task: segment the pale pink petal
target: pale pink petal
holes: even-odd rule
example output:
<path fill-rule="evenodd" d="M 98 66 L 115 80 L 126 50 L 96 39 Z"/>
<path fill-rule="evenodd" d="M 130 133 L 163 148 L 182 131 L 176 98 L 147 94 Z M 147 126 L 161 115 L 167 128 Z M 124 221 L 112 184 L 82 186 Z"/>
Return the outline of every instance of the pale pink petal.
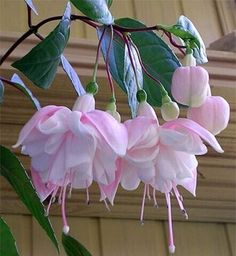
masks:
<path fill-rule="evenodd" d="M 199 124 L 208 130 L 215 135 L 218 134 L 227 127 L 229 120 L 230 113 L 230 109 L 229 105 L 225 99 L 221 97 L 217 96 L 209 96 L 206 100 L 200 107 L 196 108 L 189 108 L 187 115 L 188 118 L 191 119 Z"/>
<path fill-rule="evenodd" d="M 223 150 L 217 141 L 215 137 L 211 133 L 201 126 L 195 122 L 191 120 L 183 118 L 178 118 L 178 119 L 171 121 L 167 122 L 162 126 L 163 128 L 172 129 L 178 129 L 181 127 L 187 128 L 188 129 L 192 132 L 198 135 L 216 150 L 217 152 L 222 153 L 223 153 Z"/>
<path fill-rule="evenodd" d="M 106 142 L 111 148 L 114 152 L 120 156 L 125 156 L 128 141 L 127 132 L 125 127 L 123 124 L 119 123 L 109 114 L 105 112 L 99 110 L 95 110 L 84 114 L 81 119 L 82 123 L 93 126 L 99 134 L 101 136 L 101 140 L 105 140 Z"/>
<path fill-rule="evenodd" d="M 205 100 L 207 96 L 209 84 L 209 76 L 207 71 L 203 68 L 199 66 L 189 66 L 187 67 L 180 67 L 176 69 L 173 75 L 172 80 L 172 84 L 171 91 L 173 96 L 176 101 L 182 104 L 193 107 L 199 107 Z"/>
<path fill-rule="evenodd" d="M 138 116 L 143 116 L 148 117 L 154 120 L 156 120 L 157 124 L 159 124 L 158 121 L 156 114 L 153 108 L 150 104 L 145 101 L 144 101 L 140 103 L 139 102 L 137 113 Z"/>
<path fill-rule="evenodd" d="M 93 178 L 92 169 L 92 165 L 89 161 L 88 163 L 85 163 L 81 164 L 78 166 L 71 169 L 71 173 L 73 173 L 72 180 L 72 187 L 75 188 L 81 188 L 79 189 L 87 188 L 92 184 Z"/>
<path fill-rule="evenodd" d="M 172 129 L 168 129 L 161 127 L 160 130 L 160 143 L 164 145 L 169 146 L 174 150 L 187 152 L 187 153 L 199 155 L 207 153 L 207 149 L 198 135 L 194 133 L 183 127 L 180 128 L 182 129 L 177 129 L 181 127 L 172 127 Z"/>
<path fill-rule="evenodd" d="M 192 170 L 193 175 L 194 173 L 194 177 L 192 178 L 188 178 L 181 180 L 177 181 L 178 184 L 182 186 L 192 194 L 194 195 L 192 196 L 196 196 L 196 192 L 197 180 L 197 171 L 195 168 L 194 170 Z"/>
<path fill-rule="evenodd" d="M 124 189 L 129 190 L 134 190 L 138 187 L 140 183 L 140 179 L 138 176 L 136 167 L 135 167 L 127 162 L 127 161 L 122 160 L 121 169 L 122 169 L 121 184 Z"/>
<path fill-rule="evenodd" d="M 31 175 L 33 183 L 40 198 L 41 202 L 42 202 L 53 192 L 56 187 L 57 186 L 50 183 L 48 184 L 47 185 L 43 183 L 38 173 L 32 167 L 31 169 Z"/>
<path fill-rule="evenodd" d="M 74 105 L 72 110 L 74 111 L 78 111 L 83 113 L 93 111 L 95 108 L 95 100 L 93 95 L 88 93 L 87 93 L 83 95 L 78 97 Z"/>
<path fill-rule="evenodd" d="M 12 147 L 17 147 L 23 143 L 23 142 L 35 127 L 39 121 L 49 117 L 55 112 L 62 108 L 63 107 L 52 106 L 48 106 L 42 108 L 33 115 L 33 116 L 26 124 L 22 129 L 19 135 L 19 137 L 17 143 Z"/>
<path fill-rule="evenodd" d="M 159 138 L 158 133 L 158 128 L 156 122 L 149 118 L 142 116 L 140 116 L 136 118 L 135 119 L 126 121 L 124 124 L 127 129 L 128 135 L 128 149 L 129 149 L 143 142 L 145 145 L 145 147 L 150 147 L 156 144 L 157 143 Z M 148 136 L 149 138 L 146 137 Z"/>
<path fill-rule="evenodd" d="M 105 200 L 107 197 L 108 199 L 113 206 L 115 195 L 116 194 L 121 178 L 121 161 L 120 159 L 116 161 L 117 169 L 115 173 L 115 180 L 111 183 L 109 185 L 105 185 L 98 183 L 101 192 L 101 196 L 100 200 Z"/>

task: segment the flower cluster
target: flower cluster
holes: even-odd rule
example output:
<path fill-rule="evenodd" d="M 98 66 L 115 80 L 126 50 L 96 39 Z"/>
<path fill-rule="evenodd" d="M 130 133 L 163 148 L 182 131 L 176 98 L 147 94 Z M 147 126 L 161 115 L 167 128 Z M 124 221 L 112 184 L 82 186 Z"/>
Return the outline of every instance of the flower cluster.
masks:
<path fill-rule="evenodd" d="M 23 128 L 15 147 L 22 145 L 22 153 L 29 155 L 31 159 L 31 170 L 33 182 L 43 202 L 50 195 L 50 200 L 47 211 L 57 197 L 61 205 L 64 233 L 70 232 L 65 213 L 65 200 L 67 193 L 71 193 L 71 189 L 87 189 L 87 201 L 89 201 L 88 189 L 93 181 L 97 183 L 101 194 L 101 198 L 107 206 L 107 199 L 112 205 L 119 183 L 125 190 L 135 190 L 143 181 L 144 189 L 140 218 L 143 222 L 145 198 L 150 195 L 150 188 L 152 189 L 154 204 L 157 205 L 156 191 L 164 193 L 168 209 L 169 229 L 169 250 L 172 254 L 175 250 L 172 227 L 171 204 L 171 194 L 175 195 L 180 208 L 184 215 L 188 217 L 183 204 L 183 199 L 178 190 L 177 186 L 182 186 L 195 196 L 196 192 L 197 172 L 198 163 L 195 155 L 204 155 L 207 151 L 206 143 L 213 147 L 219 153 L 224 152 L 214 136 L 226 127 L 229 119 L 229 105 L 223 98 L 210 96 L 208 72 L 199 66 L 178 67 L 173 76 L 172 85 L 172 95 L 178 103 L 189 106 L 187 118 L 178 118 L 179 112 L 177 103 L 172 101 L 168 95 L 164 95 L 161 112 L 166 122 L 161 126 L 154 110 L 146 101 L 146 93 L 139 89 L 137 97 L 139 103 L 136 117 L 121 123 L 119 114 L 116 110 L 115 102 L 109 103 L 107 111 L 96 110 L 93 94 L 87 93 L 77 99 L 72 110 L 62 106 L 47 106 L 40 109 Z"/>

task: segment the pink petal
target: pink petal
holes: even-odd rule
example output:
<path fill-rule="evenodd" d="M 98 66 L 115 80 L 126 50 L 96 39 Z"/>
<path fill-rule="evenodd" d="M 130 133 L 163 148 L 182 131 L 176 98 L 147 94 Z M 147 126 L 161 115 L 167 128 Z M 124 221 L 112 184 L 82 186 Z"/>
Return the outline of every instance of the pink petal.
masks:
<path fill-rule="evenodd" d="M 137 113 L 138 116 L 144 116 L 150 118 L 154 120 L 156 120 L 157 124 L 159 124 L 158 121 L 156 114 L 153 108 L 150 104 L 145 101 L 144 101 L 140 103 L 139 102 Z"/>
<path fill-rule="evenodd" d="M 43 108 L 42 108 L 33 115 L 33 116 L 26 124 L 22 129 L 19 135 L 19 137 L 17 143 L 12 147 L 17 147 L 23 143 L 23 142 L 30 133 L 35 127 L 39 121 L 44 120 L 44 119 L 49 117 L 50 116 L 55 112 L 64 107 L 51 106 L 47 106 Z"/>
<path fill-rule="evenodd" d="M 82 116 L 81 121 L 85 124 L 90 125 L 94 127 L 101 137 L 101 139 L 104 139 L 114 152 L 115 152 L 120 156 L 121 156 L 125 155 L 128 141 L 127 133 L 126 129 L 123 124 L 119 123 L 109 114 L 105 112 L 97 110 L 95 110 L 90 112 L 86 113 Z"/>
<path fill-rule="evenodd" d="M 78 111 L 83 113 L 93 111 L 95 108 L 95 100 L 93 95 L 88 93 L 87 93 L 83 95 L 78 97 L 74 105 L 72 110 L 74 111 Z"/>
<path fill-rule="evenodd" d="M 186 67 L 180 67 L 176 69 L 173 75 L 172 80 L 172 84 L 171 91 L 173 96 L 176 101 L 187 106 L 198 107 L 204 102 L 207 96 L 209 84 L 209 76 L 207 71 L 203 68 L 199 66 L 190 66 Z"/>
<path fill-rule="evenodd" d="M 167 122 L 162 126 L 163 128 L 172 129 L 178 129 L 182 127 L 189 129 L 192 132 L 198 135 L 216 150 L 217 152 L 222 153 L 224 152 L 214 136 L 208 131 L 204 128 L 195 122 L 191 120 L 183 118 L 180 118 L 175 120 Z"/>
<path fill-rule="evenodd" d="M 111 183 L 108 185 L 104 185 L 99 183 L 99 187 L 101 191 L 101 200 L 105 200 L 107 197 L 108 199 L 113 206 L 115 195 L 116 194 L 121 178 L 121 160 L 119 160 L 115 163 L 117 163 L 117 169 L 115 173 L 115 180 Z"/>
<path fill-rule="evenodd" d="M 43 183 L 38 173 L 32 168 L 31 169 L 31 175 L 33 182 L 33 183 L 40 198 L 41 202 L 42 202 L 53 192 L 56 187 L 57 186 L 50 183 L 46 185 Z"/>
<path fill-rule="evenodd" d="M 218 134 L 227 127 L 229 120 L 230 113 L 230 109 L 229 105 L 225 99 L 221 97 L 217 96 L 209 96 L 204 103 L 200 107 L 196 108 L 191 108 L 188 110 L 187 117 L 192 120 L 196 122 L 208 130 L 215 135 Z"/>

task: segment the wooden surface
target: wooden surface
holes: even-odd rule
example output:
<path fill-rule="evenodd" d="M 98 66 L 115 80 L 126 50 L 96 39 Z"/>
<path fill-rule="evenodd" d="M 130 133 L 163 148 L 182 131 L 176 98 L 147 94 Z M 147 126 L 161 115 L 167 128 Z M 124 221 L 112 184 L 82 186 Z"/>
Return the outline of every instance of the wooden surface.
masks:
<path fill-rule="evenodd" d="M 111 9 L 112 13 L 115 18 L 127 17 L 128 16 L 142 20 L 146 25 L 163 24 L 174 24 L 179 16 L 183 14 L 192 20 L 200 32 L 207 46 L 212 42 L 229 33 L 236 28 L 236 20 L 235 16 L 236 8 L 235 0 L 114 0 Z M 26 22 L 27 20 L 27 14 L 24 1 L 16 0 L 0 0 L 0 32 L 24 32 L 27 28 Z M 33 20 L 35 24 L 44 18 L 55 15 L 61 15 L 64 11 L 65 6 L 67 1 L 63 0 L 49 0 L 45 1 L 39 0 L 35 0 L 34 2 L 40 15 L 39 16 L 33 15 Z M 96 39 L 96 33 L 93 29 L 79 21 L 72 23 L 71 30 L 71 37 L 78 39 L 84 38 L 89 39 Z M 52 30 L 52 28 L 56 26 L 57 22 L 52 22 L 44 26 L 40 31 L 44 34 L 46 34 Z M 78 12 L 73 6 L 73 12 L 78 14 Z"/>
<path fill-rule="evenodd" d="M 167 241 L 168 242 L 166 224 L 164 221 L 145 221 L 144 225 L 140 225 L 139 221 L 135 220 L 93 218 L 69 217 L 69 223 L 71 230 L 71 235 L 78 239 L 89 249 L 93 256 L 168 256 Z M 236 256 L 235 240 L 236 224 L 230 224 L 183 222 L 174 222 L 174 230 L 176 250 L 175 256 Z M 22 256 L 43 256 L 41 255 L 53 256 L 57 255 L 55 249 L 45 234 L 36 222 L 29 216 L 17 215 L 3 215 L 11 228 Z M 61 238 L 61 218 L 54 216 L 50 218 L 59 242 Z M 61 253 L 60 255 L 65 256 L 64 251 L 60 245 Z"/>

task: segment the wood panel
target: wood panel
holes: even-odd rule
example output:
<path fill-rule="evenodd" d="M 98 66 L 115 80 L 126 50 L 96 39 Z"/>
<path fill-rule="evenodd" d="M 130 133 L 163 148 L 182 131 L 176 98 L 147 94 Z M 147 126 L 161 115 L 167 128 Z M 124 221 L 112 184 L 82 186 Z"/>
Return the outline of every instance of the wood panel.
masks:
<path fill-rule="evenodd" d="M 129 256 L 133 255 L 138 256 L 146 255 L 150 256 L 163 255 L 167 255 L 166 248 L 166 240 L 164 234 L 163 226 L 162 222 L 150 221 L 145 221 L 144 225 L 141 225 L 138 221 L 128 220 L 124 220 L 100 219 L 101 237 L 102 256 Z"/>
<path fill-rule="evenodd" d="M 228 241 L 229 243 L 229 247 L 231 251 L 232 256 L 236 256 L 236 225 L 234 224 L 226 224 L 225 226 L 227 234 Z"/>
<path fill-rule="evenodd" d="M 100 246 L 99 229 L 98 218 L 85 218 L 71 217 L 67 219 L 70 226 L 70 235 L 77 239 L 89 249 L 93 256 L 103 256 L 100 252 Z M 32 236 L 32 243 L 33 251 L 32 256 L 51 255 L 49 256 L 57 255 L 55 248 L 45 234 L 45 233 L 38 224 L 33 219 Z M 61 217 L 50 217 L 50 219 L 56 235 L 59 241 L 61 254 L 60 255 L 64 256 L 66 255 L 63 248 L 61 244 L 62 224 Z"/>
<path fill-rule="evenodd" d="M 17 247 L 19 250 L 20 255 L 27 256 L 32 256 L 32 235 L 31 231 L 32 227 L 32 217 L 30 216 L 16 215 L 4 215 L 6 214 L 2 215 L 2 216 L 10 228 L 13 235 L 16 241 Z"/>
<path fill-rule="evenodd" d="M 174 232 L 176 248 L 175 256 L 181 256 L 186 255 L 197 256 L 201 255 L 202 256 L 231 256 L 230 248 L 229 248 L 224 226 L 223 224 L 196 223 L 189 223 L 176 222 L 174 225 Z"/>

